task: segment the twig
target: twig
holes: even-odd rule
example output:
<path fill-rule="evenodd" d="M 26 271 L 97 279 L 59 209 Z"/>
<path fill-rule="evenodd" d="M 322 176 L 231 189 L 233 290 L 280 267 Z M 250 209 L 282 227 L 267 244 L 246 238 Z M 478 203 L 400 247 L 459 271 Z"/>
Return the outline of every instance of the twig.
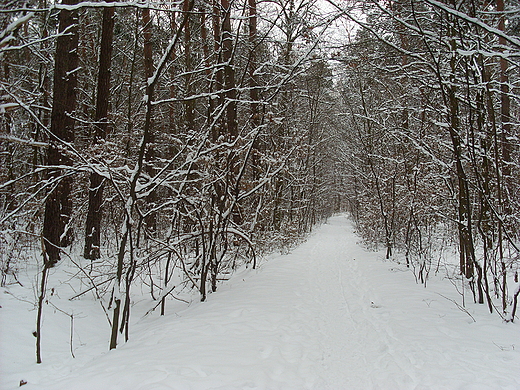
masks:
<path fill-rule="evenodd" d="M 73 349 L 73 342 L 74 322 L 74 314 L 70 314 L 59 308 L 51 302 L 49 301 L 46 302 L 51 305 L 55 309 L 66 315 L 70 317 L 71 321 L 70 336 L 70 351 L 73 358 L 75 358 L 74 352 Z"/>
<path fill-rule="evenodd" d="M 174 299 L 178 300 L 187 304 L 189 304 L 191 303 L 187 301 L 176 296 L 172 294 L 172 291 L 178 286 L 174 286 L 164 294 L 163 293 L 159 299 L 158 298 L 158 303 L 152 308 L 147 311 L 143 317 L 145 317 L 147 316 L 157 308 L 162 302 L 162 301 L 166 296 L 171 295 Z"/>
<path fill-rule="evenodd" d="M 70 298 L 68 299 L 71 301 L 85 294 L 94 289 L 98 290 L 96 288 L 116 278 L 114 277 L 112 277 L 99 283 L 94 285 L 88 289 L 77 294 Z M 91 282 L 93 283 L 92 279 Z M 99 299 L 99 296 L 98 297 Z"/>
<path fill-rule="evenodd" d="M 97 286 L 94 281 L 88 273 L 75 261 L 74 260 L 66 251 L 62 251 L 69 259 L 89 280 L 92 284 L 95 290 L 96 296 L 104 312 L 110 326 L 112 326 L 112 323 L 109 315 L 102 301 L 98 291 Z"/>
<path fill-rule="evenodd" d="M 31 301 L 20 298 L 15 295 L 9 291 L 7 290 L 5 290 L 4 293 L 11 295 L 13 297 L 18 300 L 22 302 L 28 303 L 34 306 L 35 304 L 35 302 L 31 302 Z"/>
<path fill-rule="evenodd" d="M 470 316 L 473 321 L 476 322 L 475 318 L 468 312 L 466 308 L 465 308 L 459 304 L 454 300 L 443 295 L 439 293 L 437 293 L 437 294 L 446 299 L 454 303 L 458 308 L 469 316 Z"/>

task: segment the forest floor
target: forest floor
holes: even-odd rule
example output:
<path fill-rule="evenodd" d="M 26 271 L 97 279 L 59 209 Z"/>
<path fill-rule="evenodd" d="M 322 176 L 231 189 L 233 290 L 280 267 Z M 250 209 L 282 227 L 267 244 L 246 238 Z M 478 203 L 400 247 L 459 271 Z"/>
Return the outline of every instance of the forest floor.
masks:
<path fill-rule="evenodd" d="M 108 352 L 109 327 L 102 311 L 92 298 L 69 302 L 64 289 L 65 273 L 51 275 L 51 280 L 61 280 L 50 300 L 52 304 L 66 312 L 75 314 L 72 350 L 75 358 L 70 353 L 70 317 L 47 304 L 43 332 L 43 364 L 37 366 L 34 361 L 34 296 L 35 274 L 26 270 L 26 286 L 13 285 L 3 290 L 0 299 L 0 389 L 19 389 L 20 380 L 27 381 L 23 389 L 70 390 L 163 390 L 314 389 L 318 390 L 365 389 L 403 390 L 410 389 L 520 389 L 520 324 L 502 322 L 498 315 L 489 313 L 485 305 L 474 305 L 468 293 L 464 311 L 453 302 L 461 303 L 461 297 L 443 271 L 429 280 L 427 288 L 416 283 L 412 272 L 406 266 L 384 260 L 382 254 L 365 250 L 345 216 L 336 216 L 320 227 L 301 245 L 286 255 L 272 256 L 256 270 L 244 269 L 237 273 L 204 303 L 193 302 L 189 305 L 169 300 L 165 317 L 156 312 L 144 317 L 151 304 L 146 292 L 134 303 L 130 341 Z"/>

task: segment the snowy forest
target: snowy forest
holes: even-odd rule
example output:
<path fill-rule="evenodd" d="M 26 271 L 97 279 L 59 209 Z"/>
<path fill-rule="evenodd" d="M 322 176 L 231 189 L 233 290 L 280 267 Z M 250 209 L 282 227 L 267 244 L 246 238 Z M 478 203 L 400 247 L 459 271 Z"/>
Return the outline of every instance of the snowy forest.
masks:
<path fill-rule="evenodd" d="M 418 284 L 427 285 L 433 274 L 449 273 L 462 311 L 467 303 L 480 304 L 487 312 L 505 322 L 518 321 L 520 253 L 520 4 L 513 0 L 370 0 L 192 0 L 102 1 L 4 0 L 0 9 L 0 247 L 1 287 L 26 284 L 19 275 L 33 269 L 32 299 L 37 363 L 45 362 L 43 319 L 51 308 L 57 269 L 67 263 L 67 284 L 73 285 L 75 293 L 68 297 L 72 305 L 84 299 L 95 301 L 105 328 L 107 351 L 132 340 L 132 312 L 135 292 L 147 297 L 146 315 L 163 315 L 189 295 L 205 303 L 241 268 L 257 269 L 259 260 L 273 252 L 289 253 L 316 227 L 339 213 L 347 213 L 366 248 L 384 251 L 384 257 L 408 268 Z M 439 264 L 449 255 L 456 259 L 451 273 Z"/>

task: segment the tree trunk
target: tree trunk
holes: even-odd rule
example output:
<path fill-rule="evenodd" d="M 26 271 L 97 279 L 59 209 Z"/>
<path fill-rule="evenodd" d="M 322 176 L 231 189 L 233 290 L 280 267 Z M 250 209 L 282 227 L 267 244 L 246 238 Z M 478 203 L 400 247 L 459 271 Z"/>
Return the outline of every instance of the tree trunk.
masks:
<path fill-rule="evenodd" d="M 462 162 L 462 154 L 460 140 L 458 121 L 458 102 L 452 87 L 450 87 L 449 95 L 450 101 L 450 135 L 452 143 L 455 160 L 458 186 L 458 220 L 458 224 L 460 251 L 460 272 L 468 278 L 472 278 L 474 273 L 474 268 L 475 256 L 473 243 L 472 230 L 471 205 L 470 201 L 468 181 Z"/>
<path fill-rule="evenodd" d="M 49 269 L 47 260 L 46 259 L 46 255 L 44 252 L 44 265 L 41 276 L 40 285 L 40 294 L 38 300 L 37 316 L 36 331 L 36 360 L 37 364 L 42 363 L 41 352 L 41 336 L 43 305 L 45 297 L 48 274 Z"/>
<path fill-rule="evenodd" d="M 144 36 L 143 49 L 145 77 L 147 85 L 154 72 L 152 39 L 152 23 L 149 9 L 143 9 L 142 13 L 143 35 Z M 155 135 L 153 118 L 152 117 L 149 124 L 147 146 L 145 157 L 146 164 L 145 170 L 149 177 L 153 178 L 155 174 L 153 165 L 153 161 L 155 158 Z M 146 225 L 152 232 L 156 231 L 157 220 L 155 214 L 149 214 L 145 219 Z M 146 200 L 151 209 L 157 200 L 157 195 L 155 191 L 151 191 Z M 138 230 L 136 239 L 138 246 L 140 239 L 139 232 Z M 151 100 L 151 95 L 147 97 Z"/>
<path fill-rule="evenodd" d="M 185 82 L 185 93 L 188 98 L 192 95 L 192 78 L 190 72 L 192 67 L 191 62 L 191 33 L 190 18 L 188 17 L 185 27 L 184 32 L 184 42 L 186 71 Z M 185 117 L 188 130 L 194 130 L 195 125 L 194 120 L 194 100 L 188 99 L 185 103 L 186 117 Z M 183 0 L 183 12 L 188 14 L 190 7 L 190 0 Z"/>
<path fill-rule="evenodd" d="M 177 119 L 175 116 L 176 111 L 174 103 L 169 103 L 169 114 L 170 134 L 177 134 Z M 169 86 L 170 99 L 174 99 L 176 94 L 176 84 L 174 81 L 176 77 L 176 67 L 172 65 L 170 68 L 170 88 Z M 171 19 L 170 24 L 172 31 L 176 31 L 177 27 L 176 22 L 176 12 L 172 12 L 170 16 Z M 177 153 L 177 147 L 170 145 L 170 155 L 173 156 Z M 177 57 L 176 52 L 174 47 L 172 51 L 171 58 L 173 63 Z"/>
<path fill-rule="evenodd" d="M 464 157 L 462 153 L 462 147 L 460 133 L 460 117 L 459 102 L 456 91 L 456 84 L 455 79 L 457 63 L 457 42 L 455 38 L 456 34 L 455 28 L 452 24 L 449 28 L 450 44 L 452 52 L 450 60 L 451 73 L 450 78 L 451 83 L 446 87 L 447 89 L 449 120 L 449 134 L 451 139 L 456 168 L 456 172 L 458 185 L 458 192 L 457 201 L 459 242 L 460 248 L 459 255 L 460 269 L 460 273 L 469 279 L 473 277 L 474 273 L 474 265 L 476 261 L 473 240 L 471 203 L 468 179 L 463 164 Z"/>
<path fill-rule="evenodd" d="M 499 173 L 502 175 L 502 188 L 498 187 L 499 193 L 499 202 L 500 212 L 507 216 L 512 213 L 511 207 L 509 203 L 511 201 L 509 193 L 513 193 L 511 175 L 511 168 L 512 143 L 507 139 L 511 134 L 511 117 L 510 113 L 509 80 L 507 72 L 508 66 L 507 60 L 501 56 L 500 59 L 500 97 L 501 104 L 500 108 L 501 128 L 501 169 Z M 504 260 L 502 238 L 502 230 L 504 227 L 502 222 L 500 222 L 499 229 L 499 253 L 502 270 L 502 307 L 504 314 L 507 307 L 507 286 L 506 265 Z M 498 28 L 505 33 L 504 0 L 496 0 L 497 10 L 500 16 Z M 501 47 L 506 47 L 507 42 L 503 37 L 499 37 L 499 43 Z"/>
<path fill-rule="evenodd" d="M 59 33 L 67 30 L 68 34 L 57 37 L 55 62 L 53 96 L 53 105 L 51 113 L 51 137 L 48 148 L 47 161 L 47 166 L 72 166 L 71 158 L 67 155 L 65 143 L 71 143 L 74 138 L 74 120 L 72 116 L 76 106 L 76 92 L 78 61 L 77 49 L 78 45 L 77 21 L 77 11 L 61 10 L 59 16 Z M 72 177 L 68 176 L 62 177 L 63 170 L 59 168 L 51 168 L 49 172 L 49 181 L 56 181 L 57 185 L 49 193 L 46 201 L 43 226 L 43 235 L 45 248 L 48 258 L 48 266 L 52 267 L 60 258 L 60 247 L 70 245 L 72 238 L 72 232 L 69 224 L 72 211 L 72 201 L 71 197 Z M 75 5 L 79 0 L 63 0 L 64 5 Z"/>
<path fill-rule="evenodd" d="M 501 133 L 503 168 L 502 172 L 505 184 L 506 184 L 510 181 L 511 171 L 509 163 L 511 163 L 512 143 L 506 139 L 511 133 L 511 122 L 510 105 L 508 68 L 508 61 L 502 56 L 500 56 L 500 94 L 501 108 L 500 112 L 501 116 L 502 133 Z M 500 31 L 505 32 L 504 1 L 502 0 L 496 0 L 497 12 L 500 16 L 498 27 Z M 507 45 L 505 38 L 499 36 L 499 43 L 501 47 L 506 47 Z"/>
<path fill-rule="evenodd" d="M 131 228 L 130 221 L 130 217 L 127 215 L 125 219 L 125 231 L 123 235 L 122 240 L 119 247 L 117 268 L 115 286 L 115 307 L 113 313 L 112 325 L 110 343 L 109 349 L 115 349 L 117 346 L 117 337 L 120 313 L 121 303 L 121 296 L 120 285 L 121 285 L 126 247 Z"/>
<path fill-rule="evenodd" d="M 259 93 L 257 76 L 255 74 L 257 66 L 257 58 L 256 54 L 257 46 L 257 9 L 256 0 L 248 0 L 249 10 L 249 80 L 250 96 L 251 102 L 250 106 L 251 116 L 251 125 L 254 132 L 260 126 L 261 120 L 259 110 Z M 257 136 L 254 141 L 251 164 L 252 168 L 252 178 L 254 182 L 260 179 L 260 156 L 261 152 L 260 147 L 260 140 Z"/>
<path fill-rule="evenodd" d="M 222 59 L 224 66 L 224 85 L 226 92 L 227 105 L 226 112 L 226 122 L 227 138 L 232 141 L 238 136 L 237 110 L 235 80 L 235 71 L 233 61 L 233 40 L 230 17 L 231 15 L 231 5 L 229 0 L 221 0 L 221 6 L 224 13 L 222 25 Z"/>
<path fill-rule="evenodd" d="M 213 116 L 216 114 L 215 110 L 222 106 L 223 102 L 223 97 L 221 91 L 223 87 L 223 71 L 220 65 L 222 59 L 221 42 L 222 38 L 221 27 L 221 12 L 219 0 L 213 0 L 212 23 L 213 29 L 214 47 L 216 67 L 215 76 L 215 85 L 214 89 L 217 93 L 218 98 L 212 105 L 210 114 Z M 213 142 L 217 141 L 222 132 L 221 118 L 219 118 L 215 123 L 211 130 L 211 137 Z"/>
<path fill-rule="evenodd" d="M 95 129 L 94 142 L 97 144 L 105 140 L 108 126 L 108 111 L 110 91 L 111 65 L 113 33 L 114 23 L 114 8 L 108 7 L 103 10 L 103 16 L 101 36 L 96 104 L 95 121 Z M 103 185 L 103 178 L 98 174 L 93 172 L 90 177 L 89 200 L 86 225 L 84 254 L 84 258 L 94 260 L 100 258 L 100 234 L 102 214 Z"/>
<path fill-rule="evenodd" d="M 235 83 L 235 66 L 233 62 L 234 51 L 233 50 L 233 39 L 231 21 L 231 4 L 229 0 L 221 0 L 221 7 L 223 11 L 222 32 L 222 59 L 224 66 L 224 87 L 226 91 L 226 119 L 225 117 L 226 138 L 229 142 L 233 142 L 238 136 L 237 105 L 237 93 Z M 226 186 L 230 188 L 234 197 L 238 197 L 239 186 L 237 182 L 238 170 L 237 158 L 236 150 L 231 150 L 228 156 L 227 166 L 228 176 Z M 237 204 L 232 212 L 233 220 L 236 224 L 240 224 L 242 219 L 240 213 L 238 204 Z"/>

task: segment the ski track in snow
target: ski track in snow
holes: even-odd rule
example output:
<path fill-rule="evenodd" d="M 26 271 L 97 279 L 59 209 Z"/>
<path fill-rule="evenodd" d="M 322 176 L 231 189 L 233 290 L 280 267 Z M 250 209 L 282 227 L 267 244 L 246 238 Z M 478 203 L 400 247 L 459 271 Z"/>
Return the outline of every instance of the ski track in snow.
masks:
<path fill-rule="evenodd" d="M 357 238 L 345 217 L 339 216 L 331 219 L 289 255 L 275 257 L 255 271 L 242 272 L 209 296 L 207 302 L 194 304 L 175 313 L 167 309 L 167 316 L 159 317 L 156 313 L 139 321 L 131 329 L 130 341 L 115 350 L 63 362 L 49 362 L 14 374 L 0 370 L 0 388 L 17 389 L 19 380 L 26 374 L 28 383 L 23 389 L 66 389 L 163 390 L 314 389 L 318 390 L 363 389 L 399 390 L 456 389 L 520 389 L 520 329 L 518 325 L 501 323 L 497 316 L 486 314 L 485 307 L 474 305 L 469 308 L 477 319 L 477 323 L 435 292 L 459 299 L 448 281 L 431 281 L 427 289 L 415 284 L 412 275 L 402 266 L 383 261 L 380 254 L 366 251 L 356 243 Z M 4 362 L 9 363 L 9 354 L 5 349 L 0 354 Z M 12 347 L 3 335 L 0 345 Z M 89 354 L 80 348 L 76 355 Z M 10 304 L 3 296 L 2 306 Z"/>

